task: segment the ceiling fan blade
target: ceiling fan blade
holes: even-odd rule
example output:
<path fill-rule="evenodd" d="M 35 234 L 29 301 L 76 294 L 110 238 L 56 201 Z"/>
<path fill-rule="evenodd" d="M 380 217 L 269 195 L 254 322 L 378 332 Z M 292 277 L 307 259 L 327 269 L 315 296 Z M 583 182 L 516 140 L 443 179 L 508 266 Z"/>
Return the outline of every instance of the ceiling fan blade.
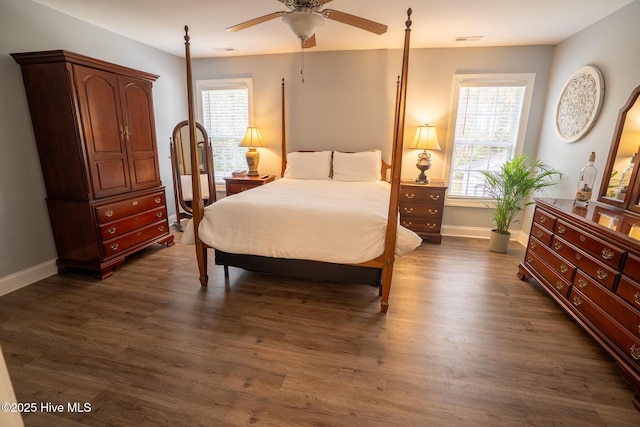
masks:
<path fill-rule="evenodd" d="M 226 31 L 233 32 L 242 30 L 261 23 L 283 16 L 287 12 L 275 12 L 273 13 L 256 18 L 250 20 L 230 27 L 226 28 Z"/>
<path fill-rule="evenodd" d="M 370 20 L 346 13 L 330 9 L 325 9 L 321 11 L 326 18 L 372 32 L 379 35 L 385 33 L 387 30 L 387 26 Z"/>
<path fill-rule="evenodd" d="M 316 41 L 315 34 L 314 34 L 304 42 L 302 44 L 302 48 L 304 49 L 311 48 L 316 46 Z"/>

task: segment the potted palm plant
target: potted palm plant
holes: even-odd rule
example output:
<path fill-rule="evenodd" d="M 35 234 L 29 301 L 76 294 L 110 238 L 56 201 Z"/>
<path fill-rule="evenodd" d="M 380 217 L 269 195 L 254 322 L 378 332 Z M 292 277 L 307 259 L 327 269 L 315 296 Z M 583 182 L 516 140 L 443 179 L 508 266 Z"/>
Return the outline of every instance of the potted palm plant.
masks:
<path fill-rule="evenodd" d="M 487 195 L 492 198 L 494 228 L 491 233 L 490 242 L 490 251 L 502 253 L 507 252 L 510 236 L 509 228 L 513 223 L 518 221 L 517 216 L 527 206 L 534 203 L 530 198 L 533 193 L 547 187 L 557 184 L 563 174 L 539 160 L 532 160 L 525 154 L 521 154 L 504 163 L 499 171 L 479 171 L 485 179 L 484 185 Z"/>

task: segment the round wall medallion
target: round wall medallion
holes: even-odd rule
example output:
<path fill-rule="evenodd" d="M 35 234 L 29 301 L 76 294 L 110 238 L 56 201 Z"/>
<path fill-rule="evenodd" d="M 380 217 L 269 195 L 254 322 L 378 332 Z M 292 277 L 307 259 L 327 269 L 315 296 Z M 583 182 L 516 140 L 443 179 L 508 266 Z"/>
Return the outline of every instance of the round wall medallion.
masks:
<path fill-rule="evenodd" d="M 603 98 L 604 86 L 602 75 L 595 66 L 584 66 L 574 73 L 566 84 L 559 98 L 556 109 L 555 124 L 556 132 L 560 139 L 567 143 L 575 142 L 588 133 L 593 125 L 599 113 Z"/>

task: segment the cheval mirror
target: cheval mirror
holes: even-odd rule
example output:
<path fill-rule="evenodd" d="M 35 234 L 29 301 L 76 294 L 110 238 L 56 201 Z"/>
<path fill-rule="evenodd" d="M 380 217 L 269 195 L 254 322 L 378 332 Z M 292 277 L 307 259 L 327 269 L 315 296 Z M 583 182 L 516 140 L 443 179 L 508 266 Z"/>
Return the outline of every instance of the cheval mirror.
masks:
<path fill-rule="evenodd" d="M 640 159 L 638 153 L 640 149 L 640 103 L 638 99 L 640 95 L 640 86 L 633 90 L 626 104 L 621 108 L 616 126 L 598 199 L 600 202 L 637 212 L 640 212 L 640 178 L 638 174 Z"/>
<path fill-rule="evenodd" d="M 176 221 L 173 225 L 182 232 L 181 220 L 185 218 L 190 219 L 193 213 L 192 206 L 193 199 L 192 182 L 192 175 L 190 159 L 189 127 L 187 119 L 176 125 L 170 139 L 170 147 L 176 210 Z M 216 201 L 212 148 L 205 127 L 196 122 L 196 134 L 198 150 L 198 157 L 200 182 L 204 204 L 206 206 Z"/>

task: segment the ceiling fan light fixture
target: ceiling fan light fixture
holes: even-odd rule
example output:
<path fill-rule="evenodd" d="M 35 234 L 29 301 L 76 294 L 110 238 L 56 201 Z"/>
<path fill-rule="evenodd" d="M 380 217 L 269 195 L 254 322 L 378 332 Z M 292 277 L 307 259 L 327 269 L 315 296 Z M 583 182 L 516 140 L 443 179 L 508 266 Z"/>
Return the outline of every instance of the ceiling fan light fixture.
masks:
<path fill-rule="evenodd" d="M 320 26 L 322 26 L 324 22 L 324 17 L 320 14 L 309 10 L 299 9 L 285 14 L 282 19 L 282 20 L 296 35 L 303 43 L 312 36 Z"/>

